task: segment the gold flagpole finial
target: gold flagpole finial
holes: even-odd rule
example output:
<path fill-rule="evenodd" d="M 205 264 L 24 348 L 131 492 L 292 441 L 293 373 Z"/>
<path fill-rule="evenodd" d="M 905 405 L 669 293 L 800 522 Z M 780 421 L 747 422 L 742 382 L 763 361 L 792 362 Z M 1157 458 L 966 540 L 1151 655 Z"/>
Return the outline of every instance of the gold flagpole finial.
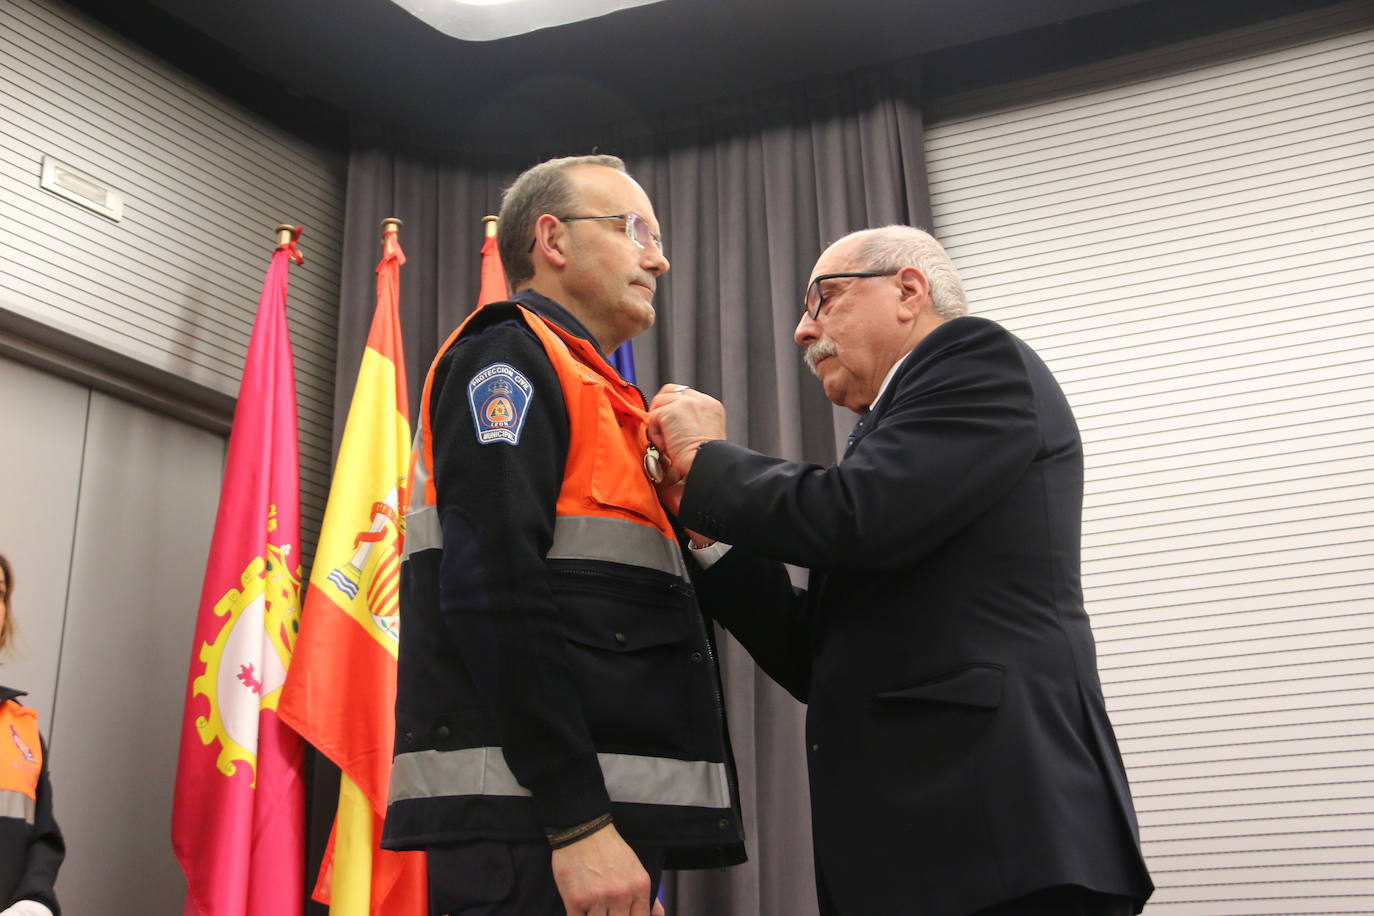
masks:
<path fill-rule="evenodd" d="M 276 226 L 274 231 L 277 233 L 277 245 L 285 245 L 291 242 L 295 228 L 292 224 L 281 223 Z"/>
<path fill-rule="evenodd" d="M 488 238 L 496 236 L 498 224 L 498 217 L 493 215 L 488 215 L 483 217 L 484 229 L 484 236 Z"/>
<path fill-rule="evenodd" d="M 381 224 L 383 231 L 383 246 L 384 254 L 389 255 L 396 244 L 396 240 L 399 234 L 399 230 L 403 225 L 401 218 L 389 217 L 382 220 Z"/>

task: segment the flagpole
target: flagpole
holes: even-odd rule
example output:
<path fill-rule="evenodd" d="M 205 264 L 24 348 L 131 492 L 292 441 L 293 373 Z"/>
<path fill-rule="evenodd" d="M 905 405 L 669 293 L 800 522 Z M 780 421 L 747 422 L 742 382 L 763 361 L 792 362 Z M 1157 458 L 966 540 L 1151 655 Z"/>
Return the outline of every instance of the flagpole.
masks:
<path fill-rule="evenodd" d="M 498 227 L 498 217 L 493 215 L 485 215 L 482 219 L 484 226 L 484 237 L 489 238 L 496 236 Z"/>
<path fill-rule="evenodd" d="M 277 245 L 286 245 L 292 241 L 291 236 L 295 229 L 294 225 L 283 223 L 276 226 L 274 231 L 277 233 Z"/>

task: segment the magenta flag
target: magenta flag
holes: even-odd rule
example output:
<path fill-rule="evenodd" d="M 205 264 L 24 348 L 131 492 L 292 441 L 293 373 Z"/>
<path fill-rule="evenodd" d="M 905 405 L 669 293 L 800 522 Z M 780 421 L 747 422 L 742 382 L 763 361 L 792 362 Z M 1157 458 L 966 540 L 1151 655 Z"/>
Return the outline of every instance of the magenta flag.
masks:
<path fill-rule="evenodd" d="M 304 804 L 301 739 L 278 718 L 277 706 L 299 627 L 301 583 L 297 422 L 293 368 L 285 313 L 289 260 L 302 263 L 295 245 L 298 227 L 291 241 L 276 248 L 265 281 L 249 345 L 231 432 L 220 499 L 198 612 L 186 692 L 172 820 L 172 842 L 188 884 L 185 913 L 200 916 L 290 916 L 304 912 Z"/>

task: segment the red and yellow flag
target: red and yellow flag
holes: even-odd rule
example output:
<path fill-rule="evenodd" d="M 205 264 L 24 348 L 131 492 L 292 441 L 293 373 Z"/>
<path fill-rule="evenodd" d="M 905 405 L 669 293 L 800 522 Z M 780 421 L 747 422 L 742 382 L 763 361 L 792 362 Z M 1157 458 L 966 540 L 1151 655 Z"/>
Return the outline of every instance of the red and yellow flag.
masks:
<path fill-rule="evenodd" d="M 282 718 L 340 768 L 342 775 L 337 815 L 314 894 L 336 916 L 364 916 L 381 913 L 404 916 L 427 913 L 424 854 L 388 852 L 378 847 L 386 806 L 393 741 L 396 668 L 399 635 L 398 594 L 411 442 L 407 388 L 398 307 L 400 266 L 406 261 L 392 226 L 383 235 L 384 255 L 377 268 L 377 304 L 346 422 L 304 608 L 301 634 L 281 705 Z"/>
<path fill-rule="evenodd" d="M 277 246 L 258 305 L 232 426 L 219 505 L 199 608 L 188 679 L 173 809 L 172 842 L 188 884 L 185 913 L 200 916 L 249 916 L 253 914 L 301 914 L 304 906 L 304 798 L 301 776 L 303 744 L 278 716 L 278 705 L 296 639 L 300 613 L 299 492 L 296 402 L 286 315 L 288 260 L 302 261 L 295 247 L 296 229 L 291 241 Z"/>

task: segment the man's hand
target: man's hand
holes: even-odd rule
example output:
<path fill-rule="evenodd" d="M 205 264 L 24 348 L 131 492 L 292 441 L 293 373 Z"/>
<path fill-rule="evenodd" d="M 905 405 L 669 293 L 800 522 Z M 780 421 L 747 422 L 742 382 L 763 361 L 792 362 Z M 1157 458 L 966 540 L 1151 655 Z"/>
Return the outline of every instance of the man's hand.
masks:
<path fill-rule="evenodd" d="M 671 467 L 660 490 L 661 494 L 676 484 L 680 484 L 688 475 L 698 449 L 706 442 L 726 438 L 725 409 L 720 402 L 687 386 L 668 384 L 660 389 L 651 402 L 647 431 L 649 438 L 661 452 L 670 459 Z"/>
<path fill-rule="evenodd" d="M 552 852 L 552 868 L 555 881 L 564 903 L 568 916 L 651 916 L 650 899 L 651 882 L 648 874 L 633 851 L 624 841 L 614 826 L 609 825 L 582 839 Z"/>

